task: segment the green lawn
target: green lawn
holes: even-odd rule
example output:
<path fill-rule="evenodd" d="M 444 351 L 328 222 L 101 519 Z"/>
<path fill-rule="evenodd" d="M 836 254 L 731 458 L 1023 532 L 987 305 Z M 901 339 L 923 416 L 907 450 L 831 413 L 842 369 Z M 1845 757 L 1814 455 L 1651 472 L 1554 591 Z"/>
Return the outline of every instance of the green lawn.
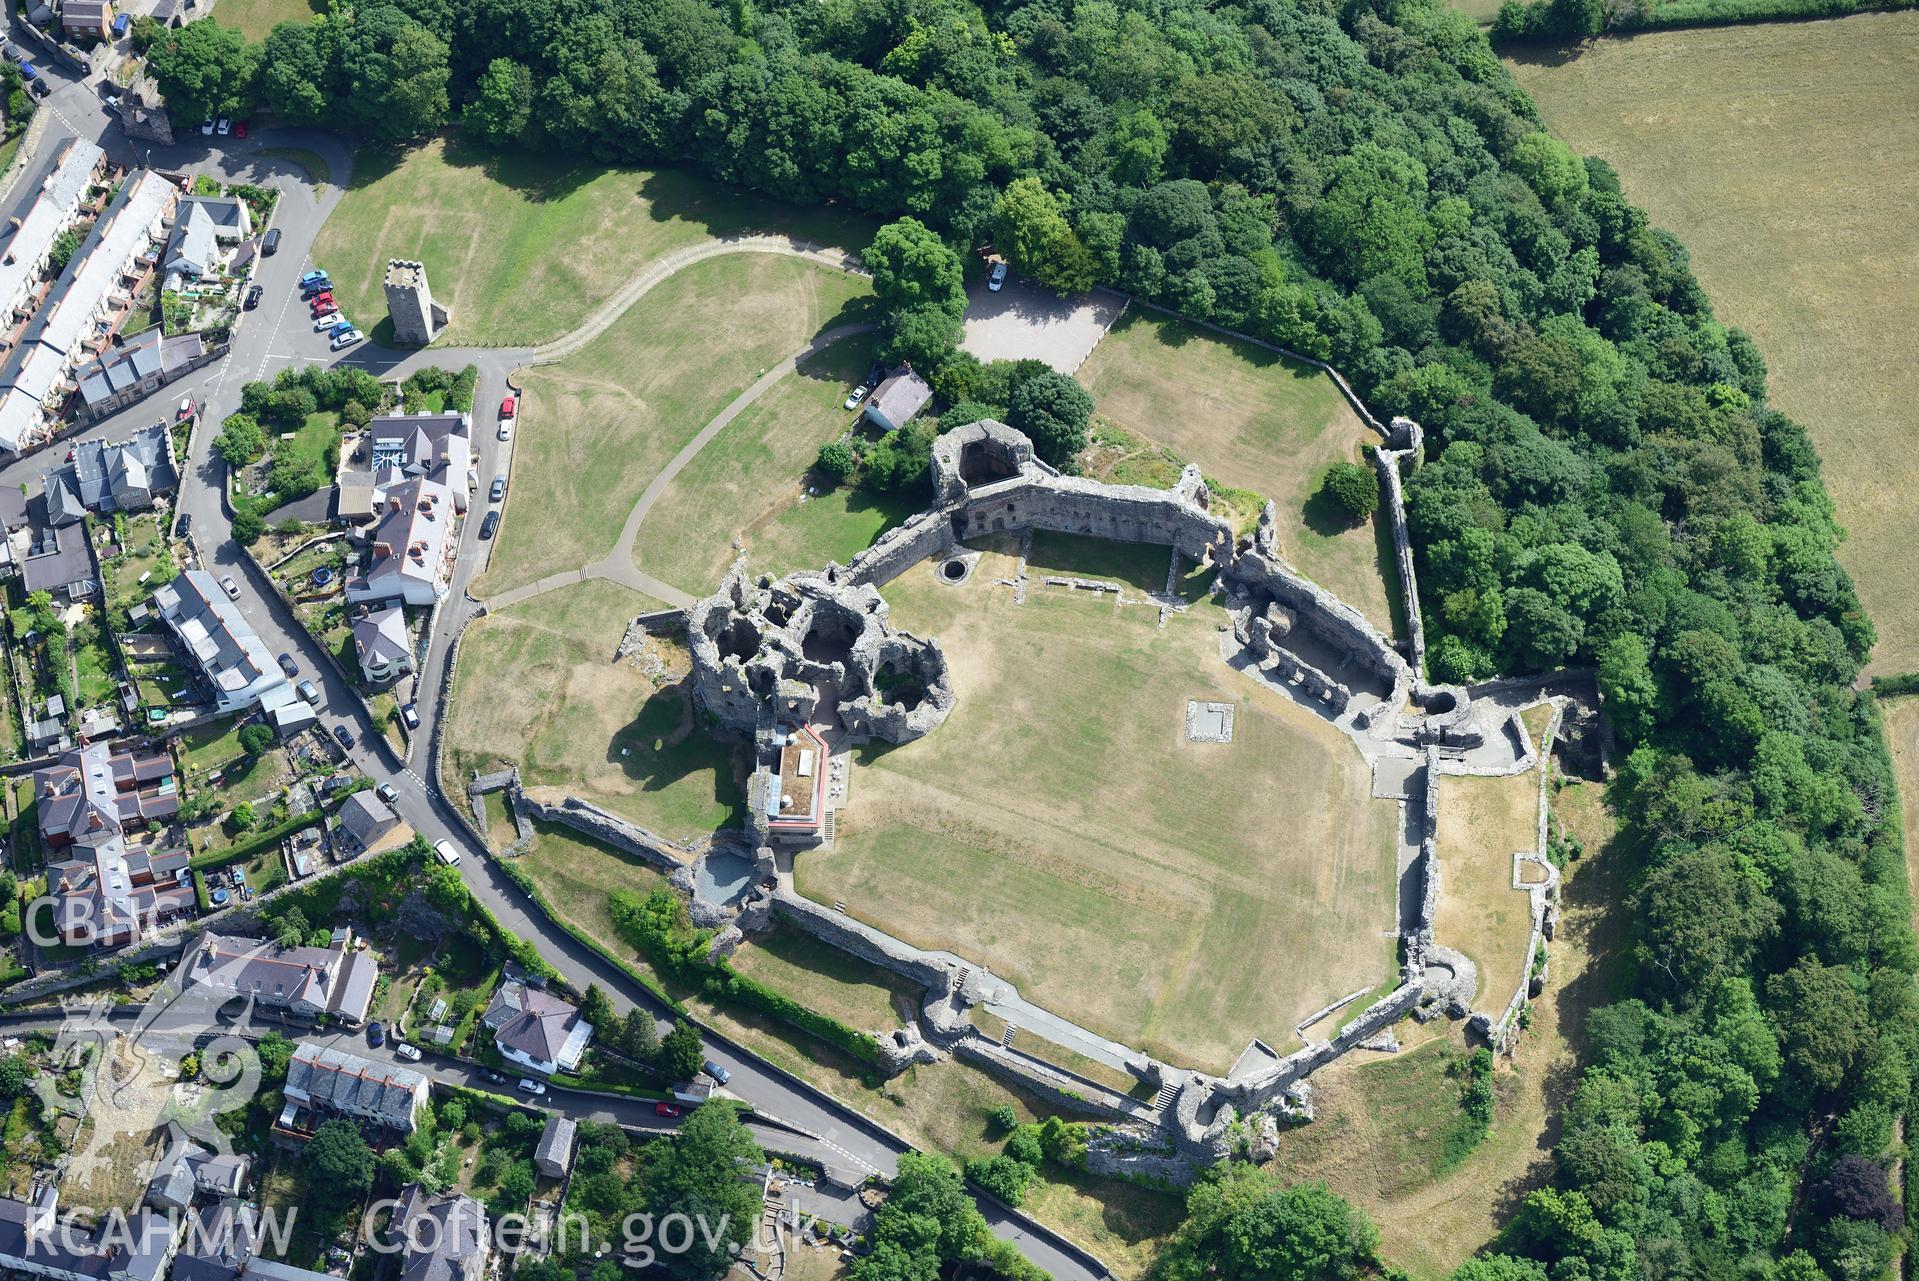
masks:
<path fill-rule="evenodd" d="M 110 700 L 114 696 L 115 682 L 112 659 L 103 637 L 86 644 L 76 643 L 74 649 L 77 672 L 77 691 L 84 705 L 89 706 Z"/>
<path fill-rule="evenodd" d="M 324 0 L 314 3 L 309 0 L 218 0 L 217 19 L 225 25 L 239 29 L 252 41 L 260 41 L 279 23 L 290 21 L 303 22 L 326 11 Z"/>
<path fill-rule="evenodd" d="M 238 736 L 239 725 L 237 720 L 230 719 L 199 726 L 184 733 L 177 739 L 181 752 L 180 761 L 185 772 L 190 776 L 224 764 L 244 754 L 240 746 Z"/>
<path fill-rule="evenodd" d="M 385 317 L 382 277 L 388 257 L 414 258 L 426 263 L 435 300 L 451 309 L 445 345 L 519 345 L 552 339 L 573 329 L 601 302 L 652 260 L 713 235 L 737 231 L 776 231 L 859 250 L 870 240 L 874 224 L 863 217 L 823 208 L 797 208 L 676 171 L 608 169 L 569 156 L 494 152 L 453 134 L 405 151 L 357 153 L 350 188 L 315 242 L 314 260 L 329 270 L 348 315 Z"/>
<path fill-rule="evenodd" d="M 735 760 L 737 744 L 716 739 L 695 721 L 681 685 L 657 688 L 634 666 L 610 661 L 630 618 L 659 604 L 612 583 L 589 582 L 557 591 L 477 620 L 464 636 L 445 740 L 449 778 L 462 785 L 470 769 L 491 770 L 501 762 L 519 762 L 527 787 L 582 796 L 672 839 L 690 839 L 735 822 L 743 797 Z"/>
<path fill-rule="evenodd" d="M 1251 344 L 1227 340 L 1151 311 L 1131 308 L 1098 345 L 1076 375 L 1094 396 L 1098 415 L 1121 428 L 1134 444 L 1164 447 L 1145 456 L 1160 472 L 1181 460 L 1197 463 L 1209 481 L 1253 492 L 1275 502 L 1279 548 L 1288 561 L 1390 633 L 1396 624 L 1397 586 L 1387 541 L 1372 524 L 1347 528 L 1311 500 L 1332 462 L 1360 458 L 1360 445 L 1378 442 L 1324 373 Z"/>
<path fill-rule="evenodd" d="M 809 497 L 803 477 L 822 445 L 840 436 L 856 415 L 842 408 L 848 384 L 859 380 L 871 362 L 873 341 L 863 337 L 846 339 L 798 366 L 718 434 L 665 491 L 640 530 L 634 558 L 642 568 L 696 596 L 711 592 L 734 555 L 732 542 L 744 542 L 757 570 L 778 574 L 844 559 L 868 544 L 895 511 L 867 505 L 850 510 L 847 493 Z"/>
<path fill-rule="evenodd" d="M 489 567 L 475 593 L 483 597 L 607 556 L 613 549 L 634 502 L 680 447 L 764 372 L 822 330 L 842 321 L 849 304 L 869 291 L 865 280 L 792 258 L 752 253 L 697 262 L 653 290 L 596 341 L 566 361 L 532 370 L 526 378 L 508 513 Z"/>

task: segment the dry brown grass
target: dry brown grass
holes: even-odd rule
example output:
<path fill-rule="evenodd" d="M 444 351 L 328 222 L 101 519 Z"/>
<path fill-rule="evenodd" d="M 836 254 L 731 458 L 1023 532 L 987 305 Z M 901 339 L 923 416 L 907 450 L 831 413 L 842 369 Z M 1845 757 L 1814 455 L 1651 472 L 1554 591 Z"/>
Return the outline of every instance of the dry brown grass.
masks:
<path fill-rule="evenodd" d="M 1882 703 L 1886 735 L 1891 752 L 1899 792 L 1909 883 L 1915 904 L 1914 923 L 1919 928 L 1919 698 L 1907 697 Z"/>
<path fill-rule="evenodd" d="M 1919 561 L 1907 554 L 1912 493 L 1919 487 L 1919 461 L 1900 434 L 1919 398 L 1919 367 L 1904 349 L 1919 326 L 1919 165 L 1919 13 L 1898 11 L 1816 21 L 1688 30 L 1597 42 L 1563 65 L 1517 64 L 1513 69 L 1556 135 L 1615 164 L 1629 196 L 1682 238 L 1720 319 L 1751 331 L 1769 363 L 1771 402 L 1808 426 L 1824 460 L 1827 482 L 1851 538 L 1839 550 L 1881 637 L 1872 666 L 1881 672 L 1919 669 Z"/>
<path fill-rule="evenodd" d="M 1474 1008 L 1492 1012 L 1502 1011 L 1522 977 L 1530 928 L 1529 894 L 1512 888 L 1512 854 L 1537 846 L 1538 775 L 1530 772 L 1507 778 L 1443 777 L 1440 782 L 1437 836 L 1441 867 L 1439 900 L 1433 934 L 1441 942 L 1465 952 L 1478 968 L 1479 986 Z"/>
<path fill-rule="evenodd" d="M 811 1009 L 860 1030 L 882 1035 L 913 1018 L 922 994 L 918 987 L 807 934 L 785 927 L 754 934 L 735 954 L 732 963 L 736 970 L 789 995 Z"/>
<path fill-rule="evenodd" d="M 1309 502 L 1332 462 L 1358 459 L 1361 444 L 1378 442 L 1323 373 L 1252 345 L 1215 337 L 1193 326 L 1132 308 L 1100 343 L 1076 375 L 1094 395 L 1098 413 L 1141 442 L 1163 444 L 1176 457 L 1199 465 L 1209 480 L 1260 494 L 1276 503 L 1280 549 L 1288 560 L 1390 633 L 1394 627 L 1395 573 L 1371 524 L 1352 528 L 1328 519 Z"/>
<path fill-rule="evenodd" d="M 470 769 L 491 770 L 503 762 L 519 762 L 527 788 L 543 794 L 578 794 L 671 839 L 692 839 L 729 823 L 740 795 L 733 744 L 720 742 L 694 726 L 681 685 L 657 686 L 631 663 L 615 664 L 612 657 L 630 619 L 658 603 L 613 583 L 594 581 L 564 588 L 487 616 L 471 625 L 463 639 L 445 741 L 449 784 L 463 788 Z"/>
<path fill-rule="evenodd" d="M 488 569 L 475 592 L 483 597 L 604 558 L 613 550 L 634 502 L 680 448 L 766 370 L 799 349 L 820 330 L 832 326 L 848 302 L 869 290 L 864 280 L 803 260 L 764 254 L 735 254 L 694 263 L 653 289 L 583 351 L 527 373 L 508 512 Z M 709 534 L 723 549 L 726 532 L 714 527 Z"/>
<path fill-rule="evenodd" d="M 1180 1063 L 1225 1071 L 1253 1036 L 1282 1045 L 1299 1018 L 1334 997 L 1378 981 L 1392 966 L 1395 807 L 1371 800 L 1365 763 L 1347 740 L 1318 717 L 1226 668 L 1218 656 L 1218 608 L 1204 603 L 1158 629 L 1155 610 L 1034 587 L 1023 607 L 981 571 L 960 588 L 936 584 L 932 566 L 922 564 L 886 588 L 896 625 L 940 640 L 951 662 L 957 706 L 937 732 L 857 766 L 836 847 L 802 854 L 795 865 L 801 891 L 925 946 L 947 948 L 987 964 L 1032 999 L 1111 1037 Z M 1184 739 L 1184 705 L 1190 697 L 1231 699 L 1239 707 L 1232 745 L 1193 744 Z"/>
<path fill-rule="evenodd" d="M 1284 1135 L 1274 1168 L 1289 1177 L 1322 1179 L 1366 1212 L 1381 1228 L 1383 1258 L 1428 1281 L 1444 1277 L 1468 1257 L 1489 1245 L 1525 1194 L 1548 1181 L 1560 1109 L 1576 1084 L 1586 1010 L 1619 997 L 1629 970 L 1627 930 L 1616 905 L 1626 893 L 1624 855 L 1608 845 L 1613 828 L 1591 783 L 1566 787 L 1554 801 L 1554 813 L 1585 842 L 1588 852 L 1571 870 L 1565 883 L 1563 920 L 1551 952 L 1551 982 L 1532 1007 L 1531 1024 L 1510 1061 L 1501 1061 L 1495 1075 L 1496 1111 L 1491 1133 L 1479 1147 L 1451 1169 L 1439 1172 L 1434 1138 L 1457 1111 L 1457 1087 L 1443 1074 L 1444 1057 L 1466 1048 L 1458 1025 L 1434 1024 L 1444 1048 L 1420 1049 L 1412 1070 L 1399 1061 L 1352 1055 L 1313 1075 L 1317 1120 Z"/>

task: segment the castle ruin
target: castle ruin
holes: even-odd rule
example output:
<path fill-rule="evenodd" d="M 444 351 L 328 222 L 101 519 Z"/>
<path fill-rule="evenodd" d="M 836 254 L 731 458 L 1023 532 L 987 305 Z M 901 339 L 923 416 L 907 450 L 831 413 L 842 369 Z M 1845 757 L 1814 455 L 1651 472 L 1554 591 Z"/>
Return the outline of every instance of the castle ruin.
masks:
<path fill-rule="evenodd" d="M 383 283 L 394 341 L 407 345 L 426 346 L 449 324 L 449 310 L 433 301 L 424 263 L 390 258 Z"/>

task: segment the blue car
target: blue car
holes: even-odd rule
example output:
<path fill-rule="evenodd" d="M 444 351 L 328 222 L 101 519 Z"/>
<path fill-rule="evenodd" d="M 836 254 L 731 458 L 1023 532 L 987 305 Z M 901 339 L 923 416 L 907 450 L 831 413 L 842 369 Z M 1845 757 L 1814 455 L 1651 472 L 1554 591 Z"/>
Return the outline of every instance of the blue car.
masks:
<path fill-rule="evenodd" d="M 33 64 L 29 61 L 25 61 L 20 64 L 20 70 L 23 77 L 28 81 L 32 81 L 36 79 L 39 73 Z"/>
<path fill-rule="evenodd" d="M 305 273 L 300 280 L 300 284 L 303 290 L 313 285 L 327 283 L 330 279 L 327 272 L 320 270 L 315 270 Z"/>
<path fill-rule="evenodd" d="M 352 321 L 343 318 L 328 330 L 328 338 L 334 338 L 354 328 Z"/>

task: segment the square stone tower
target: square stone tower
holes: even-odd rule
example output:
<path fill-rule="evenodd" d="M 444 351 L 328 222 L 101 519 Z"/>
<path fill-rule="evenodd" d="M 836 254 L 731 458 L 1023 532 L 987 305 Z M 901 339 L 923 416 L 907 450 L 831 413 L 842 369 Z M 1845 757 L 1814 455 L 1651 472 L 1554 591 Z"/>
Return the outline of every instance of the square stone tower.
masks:
<path fill-rule="evenodd" d="M 403 344 L 424 346 L 432 341 L 449 321 L 447 308 L 433 302 L 424 264 L 416 261 L 391 259 L 384 278 L 384 290 L 395 341 Z"/>

